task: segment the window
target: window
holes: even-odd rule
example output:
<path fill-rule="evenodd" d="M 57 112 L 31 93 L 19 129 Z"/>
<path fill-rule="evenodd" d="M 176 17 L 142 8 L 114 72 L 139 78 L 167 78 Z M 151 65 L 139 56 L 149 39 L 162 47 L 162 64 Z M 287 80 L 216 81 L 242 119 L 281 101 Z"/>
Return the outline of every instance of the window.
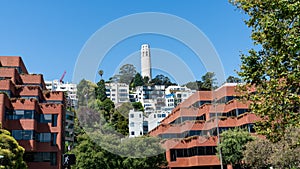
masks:
<path fill-rule="evenodd" d="M 52 125 L 50 126 L 55 127 L 57 126 L 57 121 L 58 115 L 56 114 L 40 114 L 40 119 L 39 119 L 40 121 L 38 122 L 43 123 L 52 123 Z"/>
<path fill-rule="evenodd" d="M 51 123 L 52 121 L 52 114 L 40 114 L 40 123 Z"/>
<path fill-rule="evenodd" d="M 52 127 L 56 127 L 57 125 L 57 119 L 58 115 L 54 114 L 52 116 Z"/>
<path fill-rule="evenodd" d="M 32 140 L 34 139 L 33 134 L 34 136 L 34 131 L 32 130 L 12 130 L 12 136 L 17 140 Z"/>
<path fill-rule="evenodd" d="M 24 161 L 29 162 L 50 162 L 50 165 L 53 166 L 57 165 L 57 153 L 53 152 L 26 152 L 23 157 L 24 159 Z"/>
<path fill-rule="evenodd" d="M 26 119 L 34 119 L 35 115 L 35 111 L 33 110 L 16 110 L 11 112 L 13 113 L 11 114 L 12 113 L 8 114 L 8 116 L 9 120 L 13 120 Z"/>
<path fill-rule="evenodd" d="M 143 115 L 139 114 L 139 118 L 142 118 L 142 116 Z"/>
<path fill-rule="evenodd" d="M 127 91 L 127 89 L 119 89 L 119 92 L 126 93 Z"/>
<path fill-rule="evenodd" d="M 162 114 L 162 117 L 166 117 L 166 114 Z"/>
<path fill-rule="evenodd" d="M 154 114 L 154 118 L 156 118 L 156 114 Z"/>
<path fill-rule="evenodd" d="M 131 122 L 130 125 L 130 127 L 134 127 L 134 122 Z"/>
<path fill-rule="evenodd" d="M 132 130 L 131 135 L 135 135 L 135 132 L 133 131 Z"/>
<path fill-rule="evenodd" d="M 43 142 L 51 142 L 51 133 L 39 133 L 38 136 L 38 141 Z"/>
<path fill-rule="evenodd" d="M 53 146 L 57 145 L 57 133 L 52 133 L 51 136 L 51 145 Z"/>
<path fill-rule="evenodd" d="M 130 114 L 130 118 L 134 118 L 134 114 Z"/>
<path fill-rule="evenodd" d="M 160 118 L 161 118 L 161 114 L 157 114 L 157 117 Z"/>

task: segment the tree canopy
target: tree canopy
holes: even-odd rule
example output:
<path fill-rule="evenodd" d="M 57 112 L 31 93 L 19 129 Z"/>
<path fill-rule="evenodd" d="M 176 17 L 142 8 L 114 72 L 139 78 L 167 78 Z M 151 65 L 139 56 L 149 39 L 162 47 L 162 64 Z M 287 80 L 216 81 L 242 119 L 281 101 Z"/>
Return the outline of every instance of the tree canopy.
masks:
<path fill-rule="evenodd" d="M 151 84 L 158 85 L 165 85 L 167 87 L 171 85 L 177 85 L 174 83 L 172 83 L 170 79 L 168 79 L 170 78 L 161 74 L 158 75 L 150 81 Z"/>
<path fill-rule="evenodd" d="M 220 134 L 221 139 L 220 143 L 217 148 L 217 155 L 220 159 L 220 153 L 222 154 L 222 158 L 223 164 L 230 164 L 234 166 L 240 166 L 242 165 L 243 155 L 243 151 L 244 153 L 246 143 L 253 140 L 254 139 L 250 134 L 250 133 L 239 128 L 234 128 L 236 129 L 230 130 L 224 131 L 224 132 Z"/>
<path fill-rule="evenodd" d="M 278 143 L 273 143 L 266 139 L 257 138 L 253 141 L 247 143 L 246 148 L 244 152 L 244 161 L 252 168 L 257 169 L 273 167 L 278 168 L 288 168 L 292 169 L 296 168 L 300 168 L 300 147 L 298 146 L 300 143 L 300 129 L 289 129 L 284 135 L 282 139 Z"/>
<path fill-rule="evenodd" d="M 247 85 L 243 87 L 245 98 L 251 101 L 251 110 L 263 119 L 257 126 L 257 131 L 265 136 L 274 142 L 279 141 L 287 129 L 292 126 L 300 126 L 299 106 L 300 104 L 300 58 L 299 54 L 300 48 L 300 43 L 299 39 L 300 35 L 300 0 L 230 0 L 231 3 L 248 15 L 248 19 L 244 22 L 252 29 L 252 33 L 251 37 L 257 47 L 242 55 L 242 63 L 239 75 Z M 255 84 L 256 93 L 249 93 L 248 90 Z"/>
<path fill-rule="evenodd" d="M 115 75 L 112 77 L 110 79 L 111 82 L 124 83 L 128 84 L 128 85 L 132 82 L 134 78 L 137 73 L 135 66 L 131 64 L 124 64 L 126 65 L 122 65 L 119 70 L 119 74 Z"/>
<path fill-rule="evenodd" d="M 228 78 L 226 80 L 227 83 L 241 83 L 241 79 L 237 77 L 232 76 L 228 76 Z"/>
<path fill-rule="evenodd" d="M 0 154 L 2 157 L 0 160 L 0 168 L 7 169 L 12 169 L 10 168 L 18 169 L 22 169 L 27 168 L 26 164 L 23 160 L 23 155 L 25 151 L 23 147 L 19 146 L 18 142 L 13 138 L 7 130 L 1 129 L 0 130 Z"/>
<path fill-rule="evenodd" d="M 188 82 L 185 86 L 193 90 L 204 91 L 202 90 L 207 91 L 212 90 L 217 88 L 216 84 L 215 73 L 211 72 L 208 72 L 202 76 L 201 79 L 202 80 L 197 80 L 194 82 Z"/>

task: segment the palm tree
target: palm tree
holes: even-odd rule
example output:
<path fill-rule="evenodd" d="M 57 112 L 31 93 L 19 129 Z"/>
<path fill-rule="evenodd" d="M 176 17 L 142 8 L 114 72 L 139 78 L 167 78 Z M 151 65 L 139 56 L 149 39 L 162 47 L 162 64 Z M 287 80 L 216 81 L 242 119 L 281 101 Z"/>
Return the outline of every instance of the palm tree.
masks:
<path fill-rule="evenodd" d="M 104 73 L 104 71 L 103 70 L 99 70 L 98 73 L 101 77 L 101 80 Z"/>

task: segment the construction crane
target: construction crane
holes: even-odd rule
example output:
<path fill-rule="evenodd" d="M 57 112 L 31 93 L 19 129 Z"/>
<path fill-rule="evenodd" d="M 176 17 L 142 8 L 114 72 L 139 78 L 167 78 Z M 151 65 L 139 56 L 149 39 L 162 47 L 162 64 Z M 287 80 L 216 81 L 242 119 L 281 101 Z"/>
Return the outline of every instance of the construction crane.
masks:
<path fill-rule="evenodd" d="M 59 81 L 61 83 L 63 83 L 63 79 L 66 73 L 66 72 L 65 70 Z"/>

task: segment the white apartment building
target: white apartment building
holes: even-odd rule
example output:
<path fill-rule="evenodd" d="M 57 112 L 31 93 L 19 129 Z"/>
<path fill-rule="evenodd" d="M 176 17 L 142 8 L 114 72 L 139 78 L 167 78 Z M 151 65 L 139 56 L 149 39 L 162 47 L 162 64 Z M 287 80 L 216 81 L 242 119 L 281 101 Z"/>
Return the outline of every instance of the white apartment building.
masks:
<path fill-rule="evenodd" d="M 171 113 L 171 111 L 167 111 L 155 112 L 152 113 L 147 116 L 141 111 L 138 111 L 130 110 L 129 115 L 129 137 L 136 137 L 141 136 L 145 134 L 149 131 L 153 129 L 160 124 L 161 121 Z"/>
<path fill-rule="evenodd" d="M 141 111 L 130 110 L 129 115 L 129 137 L 135 137 L 144 135 L 145 130 L 144 127 L 145 125 L 143 112 Z"/>
<path fill-rule="evenodd" d="M 129 85 L 128 85 L 124 83 L 107 83 L 105 84 L 106 90 L 106 96 L 112 100 L 110 101 L 112 101 L 116 104 L 122 103 L 129 102 Z"/>
<path fill-rule="evenodd" d="M 189 97 L 194 93 L 197 91 L 193 90 L 192 90 L 188 88 L 185 86 L 181 87 L 183 86 L 170 86 L 168 87 L 167 87 L 165 91 L 166 95 L 173 94 L 174 96 L 174 106 L 176 106 L 180 103 L 187 99 Z"/>

